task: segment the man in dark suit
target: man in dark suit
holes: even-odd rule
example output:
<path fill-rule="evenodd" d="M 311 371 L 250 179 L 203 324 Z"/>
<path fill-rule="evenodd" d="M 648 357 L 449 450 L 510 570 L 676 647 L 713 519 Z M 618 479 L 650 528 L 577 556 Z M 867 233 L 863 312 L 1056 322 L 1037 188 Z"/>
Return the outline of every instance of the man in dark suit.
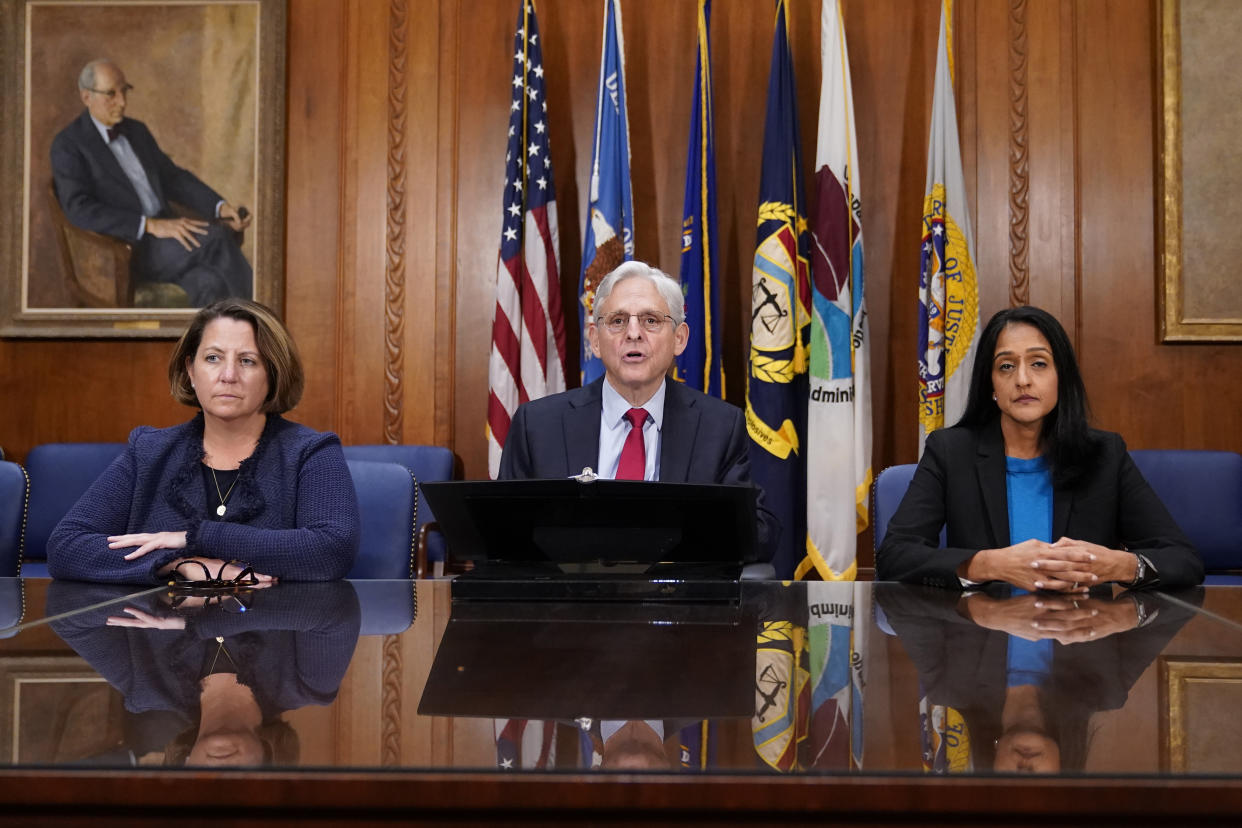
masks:
<path fill-rule="evenodd" d="M 160 148 L 144 123 L 124 117 L 130 86 L 120 68 L 106 59 L 88 62 L 78 77 L 79 94 L 87 109 L 52 140 L 51 161 L 58 198 L 68 219 L 76 226 L 125 240 L 134 246 L 134 269 L 145 281 L 178 283 L 185 291 L 193 307 L 230 297 L 253 298 L 253 272 L 237 244 L 236 233 L 248 227 L 250 219 L 190 172 L 177 166 Z M 179 204 L 212 221 L 175 215 L 169 204 Z"/>
<path fill-rule="evenodd" d="M 588 385 L 526 403 L 516 410 L 505 443 L 498 475 L 500 479 L 563 478 L 591 469 L 601 477 L 704 483 L 754 485 L 750 479 L 746 427 L 741 410 L 668 378 L 668 371 L 677 355 L 685 349 L 690 331 L 684 320 L 684 301 L 679 282 L 642 262 L 626 262 L 599 283 L 588 333 L 591 349 L 605 363 L 605 376 Z M 760 547 L 768 557 L 780 531 L 778 520 L 764 506 L 760 490 L 758 513 Z"/>

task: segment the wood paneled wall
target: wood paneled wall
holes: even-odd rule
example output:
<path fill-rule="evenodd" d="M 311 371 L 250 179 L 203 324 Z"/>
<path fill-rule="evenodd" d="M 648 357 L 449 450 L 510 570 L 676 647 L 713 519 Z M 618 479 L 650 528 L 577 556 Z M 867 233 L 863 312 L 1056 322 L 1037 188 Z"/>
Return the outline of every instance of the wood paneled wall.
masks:
<path fill-rule="evenodd" d="M 330 0 L 289 0 L 285 314 L 302 348 L 311 382 L 295 418 L 354 442 L 438 442 L 454 447 L 470 477 L 486 474 L 484 416 L 493 283 L 500 228 L 504 149 L 516 0 Z M 958 0 L 956 26 L 959 112 L 985 316 L 1013 301 L 1030 301 L 1053 310 L 1072 331 L 1099 424 L 1122 432 L 1134 447 L 1242 448 L 1242 385 L 1242 351 L 1236 345 L 1161 345 L 1156 334 L 1155 8 L 1142 0 Z M 914 341 L 918 246 L 939 0 L 843 0 L 857 108 L 873 361 L 875 468 L 915 460 Z M 19 460 L 36 443 L 60 440 L 121 440 L 136 423 L 172 424 L 187 414 L 169 399 L 163 378 L 170 345 L 164 342 L 2 340 L 0 344 L 0 446 Z M 716 0 L 712 21 L 728 399 L 742 403 L 762 128 L 773 20 L 770 3 Z M 694 4 L 688 0 L 623 0 L 638 255 L 676 274 L 693 64 Z M 561 234 L 561 269 L 565 307 L 575 308 L 597 80 L 602 2 L 543 0 L 539 3 Z M 790 0 L 805 169 L 811 173 L 818 92 L 819 2 Z"/>

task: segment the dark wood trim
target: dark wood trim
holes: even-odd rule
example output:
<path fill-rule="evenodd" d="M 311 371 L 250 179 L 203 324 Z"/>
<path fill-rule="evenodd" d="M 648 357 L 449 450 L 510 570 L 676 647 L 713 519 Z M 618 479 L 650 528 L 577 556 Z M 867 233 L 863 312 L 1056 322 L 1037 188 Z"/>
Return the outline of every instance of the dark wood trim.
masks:
<path fill-rule="evenodd" d="M 6 815 L 62 819 L 123 816 L 132 824 L 176 819 L 179 824 L 226 819 L 240 823 L 289 824 L 351 821 L 362 825 L 396 819 L 441 822 L 620 824 L 756 824 L 779 818 L 781 825 L 842 823 L 878 825 L 977 824 L 1038 825 L 1221 825 L 1242 816 L 1242 780 L 1183 779 L 985 778 L 828 776 L 776 777 L 550 774 L 516 776 L 497 773 L 210 773 L 157 771 L 134 773 L 95 771 L 16 771 L 0 774 L 0 802 Z"/>

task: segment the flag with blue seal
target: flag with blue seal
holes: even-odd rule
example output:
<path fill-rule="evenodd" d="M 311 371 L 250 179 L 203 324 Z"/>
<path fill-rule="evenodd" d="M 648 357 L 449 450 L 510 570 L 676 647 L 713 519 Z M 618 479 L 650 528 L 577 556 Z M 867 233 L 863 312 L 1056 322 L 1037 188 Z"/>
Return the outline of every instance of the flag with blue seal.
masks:
<path fill-rule="evenodd" d="M 590 180 L 589 200 L 578 294 L 579 298 L 580 356 L 581 380 L 585 385 L 603 375 L 604 365 L 591 351 L 587 334 L 597 286 L 608 273 L 634 256 L 634 236 L 624 63 L 624 45 L 619 0 L 604 0 L 605 13 Z"/>

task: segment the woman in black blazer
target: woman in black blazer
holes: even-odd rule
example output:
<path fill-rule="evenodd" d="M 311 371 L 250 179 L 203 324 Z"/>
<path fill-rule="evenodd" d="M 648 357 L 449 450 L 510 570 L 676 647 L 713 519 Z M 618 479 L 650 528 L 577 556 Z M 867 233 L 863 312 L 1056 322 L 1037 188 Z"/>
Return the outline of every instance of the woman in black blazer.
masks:
<path fill-rule="evenodd" d="M 965 413 L 955 426 L 930 433 L 919 466 L 876 555 L 877 578 L 963 589 L 985 582 L 1003 581 L 1025 589 L 1077 593 L 1111 582 L 1128 587 L 1177 587 L 1198 584 L 1204 578 L 1201 558 L 1131 460 L 1119 434 L 1089 429 L 1086 393 L 1070 341 L 1058 321 L 1042 309 L 1026 306 L 998 311 L 980 337 Z M 938 549 L 941 527 L 946 529 L 946 547 Z M 1020 527 L 1011 534 L 1011 520 Z"/>

